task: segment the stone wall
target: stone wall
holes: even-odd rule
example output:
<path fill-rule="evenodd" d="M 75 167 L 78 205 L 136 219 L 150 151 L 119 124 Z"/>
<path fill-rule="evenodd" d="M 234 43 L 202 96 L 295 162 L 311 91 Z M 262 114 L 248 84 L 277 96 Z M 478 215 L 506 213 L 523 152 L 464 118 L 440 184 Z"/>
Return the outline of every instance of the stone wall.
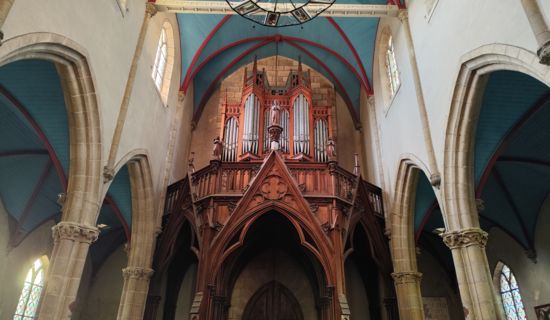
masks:
<path fill-rule="evenodd" d="M 53 240 L 51 236 L 51 229 L 55 222 L 51 221 L 46 222 L 32 232 L 28 234 L 22 242 L 18 246 L 14 248 L 9 245 L 9 230 L 8 215 L 1 201 L 0 202 L 0 284 L 0 319 L 7 319 L 12 318 L 22 291 L 25 278 L 34 261 L 44 255 L 49 256 L 53 246 Z"/>
<path fill-rule="evenodd" d="M 535 234 L 535 247 L 538 253 L 536 263 L 527 257 L 525 250 L 515 240 L 498 228 L 492 228 L 490 233 L 486 251 L 488 256 L 490 270 L 494 275 L 496 266 L 499 261 L 509 266 L 516 277 L 522 298 L 526 313 L 528 319 L 536 319 L 534 311 L 535 306 L 542 305 L 550 303 L 550 231 L 550 198 L 547 198 L 541 209 Z"/>

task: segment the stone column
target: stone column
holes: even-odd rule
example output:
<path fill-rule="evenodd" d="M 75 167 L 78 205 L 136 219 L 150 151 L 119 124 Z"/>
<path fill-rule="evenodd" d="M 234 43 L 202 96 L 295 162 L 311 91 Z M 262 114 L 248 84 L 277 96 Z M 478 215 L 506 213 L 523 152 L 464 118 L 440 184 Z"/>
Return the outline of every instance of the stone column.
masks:
<path fill-rule="evenodd" d="M 488 234 L 479 228 L 469 228 L 442 234 L 444 243 L 451 249 L 461 297 L 465 315 L 465 319 L 474 319 L 478 320 L 485 319 L 504 319 L 503 312 L 498 299 L 497 299 L 491 276 L 485 251 L 485 247 L 488 238 Z"/>
<path fill-rule="evenodd" d="M 550 65 L 550 29 L 548 25 L 545 21 L 541 10 L 536 0 L 522 0 L 521 2 L 528 19 L 529 23 L 538 43 L 538 47 L 537 54 L 540 60 L 540 64 Z"/>
<path fill-rule="evenodd" d="M 54 247 L 51 256 L 44 296 L 40 308 L 39 315 L 39 319 L 44 320 L 55 320 L 70 319 L 72 311 L 76 304 L 75 301 L 81 278 L 90 244 L 98 239 L 99 232 L 97 228 L 73 222 L 63 221 L 52 228 L 54 241 Z"/>
<path fill-rule="evenodd" d="M 414 271 L 409 271 L 407 272 L 398 272 L 392 273 L 392 278 L 393 278 L 396 291 L 398 305 L 400 317 L 403 319 L 414 320 L 424 320 L 422 297 L 421 294 L 420 285 L 422 274 Z"/>
<path fill-rule="evenodd" d="M 127 267 L 122 270 L 124 281 L 122 296 L 119 307 L 117 319 L 124 320 L 139 320 L 143 319 L 144 312 L 146 304 L 150 278 L 154 272 L 152 269 L 139 267 Z"/>

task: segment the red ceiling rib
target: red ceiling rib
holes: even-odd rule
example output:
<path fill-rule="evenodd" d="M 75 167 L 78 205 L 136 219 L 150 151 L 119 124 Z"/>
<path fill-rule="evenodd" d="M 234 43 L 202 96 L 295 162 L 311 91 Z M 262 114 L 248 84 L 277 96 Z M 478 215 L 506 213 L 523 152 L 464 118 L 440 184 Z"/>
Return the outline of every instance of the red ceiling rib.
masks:
<path fill-rule="evenodd" d="M 352 43 L 343 30 L 338 24 L 332 17 L 326 17 L 326 18 L 329 22 L 336 30 L 347 44 L 355 58 L 357 63 L 364 78 L 364 80 L 366 84 L 367 92 L 369 95 L 373 93 L 371 88 L 370 83 L 365 71 L 364 66 L 357 52 Z"/>
<path fill-rule="evenodd" d="M 201 98 L 199 105 L 193 116 L 193 123 L 197 123 L 200 116 L 205 105 L 211 93 L 214 89 L 221 78 L 230 68 L 241 60 L 250 53 L 272 42 L 272 40 L 267 40 L 253 46 L 250 48 L 244 51 L 227 65 L 224 69 L 220 71 L 216 77 L 210 84 L 208 88 Z"/>
<path fill-rule="evenodd" d="M 187 83 L 183 85 L 183 91 L 186 92 L 191 82 L 207 63 L 223 52 L 236 46 L 249 42 L 267 40 L 288 42 L 288 40 L 305 43 L 309 45 L 314 46 L 328 52 L 333 55 L 342 63 L 349 68 L 367 91 L 368 93 L 368 83 L 365 83 L 363 78 L 358 73 L 356 69 L 343 57 L 335 51 L 321 44 L 305 39 L 296 37 L 277 35 L 268 36 L 254 37 L 242 39 L 226 45 L 210 55 L 194 70 Z"/>
<path fill-rule="evenodd" d="M 4 96 L 17 109 L 25 118 L 33 128 L 42 142 L 46 148 L 54 166 L 58 175 L 61 184 L 64 191 L 68 190 L 67 189 L 67 180 L 62 166 L 59 160 L 53 147 L 49 142 L 47 137 L 38 124 L 31 115 L 21 103 L 4 87 L 0 85 L 0 94 Z"/>
<path fill-rule="evenodd" d="M 127 240 L 128 240 L 129 243 L 131 239 L 131 234 L 130 229 L 120 209 L 114 200 L 115 199 L 112 199 L 110 195 L 106 195 L 104 201 L 104 203 L 110 205 L 114 212 L 117 218 L 120 222 L 122 226 Z"/>
<path fill-rule="evenodd" d="M 182 91 L 186 92 L 191 82 L 207 63 L 220 54 L 226 50 L 245 43 L 250 42 L 256 41 L 275 40 L 275 36 L 261 36 L 259 37 L 254 37 L 242 39 L 231 43 L 224 46 L 220 48 L 206 58 L 193 72 L 187 82 L 182 85 Z"/>
<path fill-rule="evenodd" d="M 504 136 L 504 137 L 491 158 L 484 171 L 477 186 L 475 196 L 476 194 L 476 198 L 480 198 L 486 183 L 490 175 L 492 170 L 501 154 L 506 150 L 510 141 L 523 126 L 542 108 L 548 103 L 550 102 L 550 93 L 545 95 L 534 104 L 513 126 Z"/>
<path fill-rule="evenodd" d="M 361 126 L 360 125 L 357 114 L 354 109 L 346 89 L 340 82 L 331 69 L 313 54 L 301 46 L 283 37 L 277 36 L 268 36 L 266 40 L 246 50 L 223 69 L 211 83 L 201 99 L 198 108 L 193 117 L 193 122 L 197 123 L 204 107 L 211 93 L 214 89 L 216 84 L 220 81 L 221 77 L 234 65 L 247 55 L 252 52 L 272 42 L 281 40 L 286 42 L 305 53 L 318 63 L 321 67 L 325 69 L 333 79 L 337 86 L 341 89 L 344 100 L 354 121 L 356 128 Z"/>
<path fill-rule="evenodd" d="M 308 56 L 314 60 L 326 70 L 330 75 L 333 79 L 337 86 L 342 90 L 343 98 L 348 108 L 354 122 L 356 129 L 360 127 L 360 123 L 356 112 L 344 86 L 340 82 L 328 66 L 327 66 L 318 58 L 306 49 L 299 45 L 291 41 L 288 41 L 289 44 L 297 48 L 308 55 Z"/>
<path fill-rule="evenodd" d="M 231 15 L 225 15 L 222 19 L 211 31 L 208 35 L 203 41 L 201 45 L 197 51 L 191 63 L 188 68 L 187 72 L 180 90 L 185 93 L 185 89 L 183 89 L 188 87 L 188 83 L 190 80 L 190 76 L 195 64 L 205 48 L 210 41 L 220 28 L 230 19 Z"/>

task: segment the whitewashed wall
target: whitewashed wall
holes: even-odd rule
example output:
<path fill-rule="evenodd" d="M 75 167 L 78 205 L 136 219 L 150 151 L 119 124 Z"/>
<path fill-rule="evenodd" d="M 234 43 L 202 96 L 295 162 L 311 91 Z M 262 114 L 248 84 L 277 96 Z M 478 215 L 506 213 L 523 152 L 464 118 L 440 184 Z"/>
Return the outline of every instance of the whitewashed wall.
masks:
<path fill-rule="evenodd" d="M 116 0 L 75 1 L 71 0 L 52 0 L 46 1 L 18 0 L 14 4 L 3 27 L 4 41 L 23 34 L 38 32 L 43 32 L 59 34 L 74 41 L 86 50 L 92 73 L 100 110 L 102 150 L 103 165 L 107 163 L 112 139 L 140 29 L 145 13 L 145 1 L 137 0 L 127 0 L 128 11 L 122 12 Z M 178 91 L 180 79 L 180 49 L 178 29 L 175 15 L 158 12 L 151 20 L 145 39 L 144 48 L 139 59 L 137 73 L 119 148 L 116 157 L 118 163 L 127 154 L 137 149 L 148 156 L 156 194 L 165 188 L 164 181 L 164 171 L 169 143 L 169 132 L 176 109 Z M 175 44 L 175 56 L 167 107 L 163 103 L 151 77 L 152 68 L 162 24 L 167 21 L 173 25 Z"/>
<path fill-rule="evenodd" d="M 453 92 L 460 65 L 460 60 L 463 55 L 484 45 L 498 43 L 520 47 L 535 53 L 538 47 L 520 1 L 514 0 L 463 0 L 459 1 L 439 0 L 431 18 L 427 19 L 425 1 L 407 1 L 412 33 L 425 100 L 438 169 L 442 173 L 446 125 Z M 379 128 L 380 148 L 383 177 L 387 199 L 393 197 L 398 164 L 403 157 L 413 157 L 421 165 L 427 166 L 429 162 L 427 150 L 424 142 L 411 68 L 404 31 L 400 20 L 396 18 L 385 18 L 380 20 L 379 33 L 386 28 L 390 28 L 394 41 L 396 56 L 401 78 L 401 85 L 391 105 L 387 109 L 382 95 L 379 65 L 375 57 L 373 83 L 375 93 L 376 113 Z M 538 1 L 546 16 L 550 22 L 550 1 Z"/>

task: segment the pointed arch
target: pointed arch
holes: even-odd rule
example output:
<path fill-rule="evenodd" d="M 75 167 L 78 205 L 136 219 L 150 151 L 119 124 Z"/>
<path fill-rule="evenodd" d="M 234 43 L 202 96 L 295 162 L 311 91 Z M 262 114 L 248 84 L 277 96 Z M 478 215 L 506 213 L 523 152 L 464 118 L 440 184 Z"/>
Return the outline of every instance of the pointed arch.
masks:
<path fill-rule="evenodd" d="M 531 63 L 537 60 L 536 54 L 522 48 L 504 44 L 492 44 L 482 46 L 466 54 L 462 58 L 454 88 L 446 130 L 445 139 L 444 170 L 442 188 L 442 193 L 444 212 L 456 212 L 448 220 L 449 230 L 458 230 L 462 228 L 480 228 L 475 200 L 474 165 L 473 160 L 474 140 L 478 116 L 481 108 L 481 101 L 489 74 L 496 71 L 514 71 L 526 74 L 550 86 L 550 67 L 540 64 Z"/>
<path fill-rule="evenodd" d="M 96 215 L 89 212 L 97 213 L 100 205 L 101 171 L 102 148 L 101 129 L 99 110 L 94 83 L 94 76 L 85 50 L 75 42 L 70 39 L 60 35 L 51 33 L 31 33 L 12 38 L 4 42 L 0 48 L 0 65 L 26 59 L 40 59 L 53 62 L 57 67 L 65 97 L 65 101 L 67 109 L 70 147 L 70 156 L 68 180 L 67 197 L 63 212 L 63 220 L 78 221 L 87 225 L 93 225 Z"/>

